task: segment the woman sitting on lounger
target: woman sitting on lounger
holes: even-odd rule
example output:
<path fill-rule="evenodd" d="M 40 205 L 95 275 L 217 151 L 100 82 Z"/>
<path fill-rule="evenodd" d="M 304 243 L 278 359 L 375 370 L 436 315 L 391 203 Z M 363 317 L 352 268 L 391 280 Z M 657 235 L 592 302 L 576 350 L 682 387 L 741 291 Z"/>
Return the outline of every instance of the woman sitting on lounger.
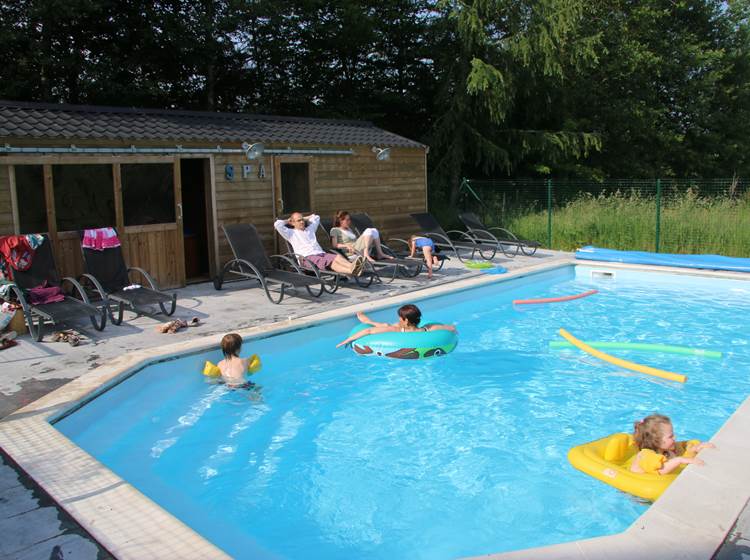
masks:
<path fill-rule="evenodd" d="M 363 257 L 358 257 L 352 262 L 339 254 L 326 253 L 318 243 L 316 237 L 316 231 L 320 223 L 320 217 L 314 213 L 305 217 L 299 212 L 293 212 L 288 220 L 277 219 L 273 226 L 281 236 L 290 243 L 295 253 L 303 257 L 322 270 L 329 269 L 339 273 L 350 274 L 357 276 L 361 275 L 364 262 Z"/>
<path fill-rule="evenodd" d="M 370 254 L 371 248 L 374 248 L 376 257 L 379 260 L 394 258 L 385 254 L 382 249 L 379 231 L 375 228 L 366 228 L 358 238 L 356 234 L 352 229 L 352 221 L 349 212 L 340 210 L 335 213 L 332 230 L 331 228 L 330 233 L 332 246 L 336 249 L 345 251 L 348 254 L 360 254 L 372 262 L 374 260 Z"/>

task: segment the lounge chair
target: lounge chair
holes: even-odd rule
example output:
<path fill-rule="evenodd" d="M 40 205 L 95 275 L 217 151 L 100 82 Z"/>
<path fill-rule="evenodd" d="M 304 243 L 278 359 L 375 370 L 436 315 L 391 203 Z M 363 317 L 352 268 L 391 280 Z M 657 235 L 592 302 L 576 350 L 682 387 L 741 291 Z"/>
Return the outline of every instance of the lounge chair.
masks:
<path fill-rule="evenodd" d="M 296 260 L 302 270 L 319 275 L 324 281 L 324 288 L 327 292 L 332 293 L 336 292 L 341 283 L 351 280 L 359 287 L 366 288 L 372 284 L 376 275 L 373 272 L 371 268 L 363 270 L 362 274 L 358 276 L 349 274 L 339 273 L 329 269 L 321 270 L 307 258 L 299 254 L 295 253 L 291 243 L 285 239 L 288 250 L 287 256 Z M 331 247 L 330 238 L 321 224 L 316 231 L 316 238 L 324 251 L 340 254 Z"/>
<path fill-rule="evenodd" d="M 534 255 L 540 246 L 540 242 L 524 239 L 520 239 L 507 229 L 500 227 L 485 227 L 480 218 L 475 214 L 471 212 L 459 213 L 459 218 L 463 222 L 470 234 L 478 240 L 488 242 L 495 241 L 507 255 L 506 247 L 515 250 L 515 255 L 520 250 L 524 255 L 529 256 Z"/>
<path fill-rule="evenodd" d="M 460 261 L 467 260 L 461 254 L 461 252 L 470 252 L 469 259 L 473 259 L 475 254 L 478 253 L 482 259 L 489 261 L 494 257 L 499 247 L 497 243 L 489 243 L 476 240 L 473 236 L 468 233 L 455 230 L 445 231 L 436 219 L 429 213 L 412 213 L 411 216 L 417 223 L 421 229 L 421 234 L 432 239 L 436 247 L 440 249 L 452 251 Z M 449 237 L 452 234 L 454 238 Z"/>
<path fill-rule="evenodd" d="M 421 256 L 410 257 L 410 245 L 408 240 L 397 238 L 391 238 L 385 241 L 381 237 L 381 245 L 384 252 L 396 258 L 400 267 L 399 272 L 402 276 L 409 278 L 417 276 L 423 270 L 423 258 Z M 376 228 L 369 214 L 365 213 L 358 213 L 356 214 L 350 214 L 353 226 L 357 231 L 360 234 L 368 228 Z M 433 255 L 439 260 L 439 264 L 432 269 L 436 272 L 442 268 L 445 260 L 449 260 L 447 256 L 436 253 Z"/>
<path fill-rule="evenodd" d="M 399 264 L 395 258 L 386 260 L 373 262 L 366 260 L 364 267 L 364 274 L 370 273 L 373 279 L 382 283 L 385 278 L 388 283 L 393 281 L 399 272 Z M 320 225 L 318 229 L 320 233 L 317 237 L 322 247 L 329 252 L 333 251 L 338 253 L 347 258 L 349 257 L 346 252 L 332 246 L 330 232 L 333 226 L 333 222 L 329 219 L 321 218 Z M 365 256 L 361 253 L 360 256 Z"/>
<path fill-rule="evenodd" d="M 63 324 L 71 327 L 71 322 L 88 318 L 96 330 L 102 331 L 106 324 L 107 314 L 104 310 L 92 305 L 86 292 L 78 281 L 69 277 L 60 277 L 55 264 L 50 240 L 45 235 L 45 240 L 35 251 L 30 268 L 23 271 L 13 270 L 13 283 L 10 288 L 14 296 L 22 308 L 31 336 L 37 341 L 41 341 L 44 333 L 44 325 L 48 322 L 54 325 Z M 62 288 L 68 285 L 72 286 L 71 295 L 66 293 L 62 301 L 38 304 L 32 304 L 27 296 L 30 289 L 41 286 Z"/>
<path fill-rule="evenodd" d="M 107 303 L 106 308 L 112 322 L 117 325 L 122 323 L 125 307 L 136 313 L 142 313 L 145 306 L 158 305 L 164 315 L 170 316 L 175 312 L 177 294 L 161 291 L 152 277 L 143 268 L 127 266 L 120 246 L 97 250 L 81 246 L 86 271 L 80 279 L 83 286 L 89 281 Z M 131 273 L 136 273 L 141 277 L 133 276 L 145 285 L 131 282 Z M 117 310 L 116 316 L 114 310 L 115 306 Z"/>
<path fill-rule="evenodd" d="M 253 279 L 258 281 L 264 289 L 269 300 L 276 304 L 281 302 L 287 289 L 305 288 L 310 296 L 318 297 L 324 292 L 324 282 L 320 275 L 313 271 L 309 274 L 305 274 L 294 260 L 284 255 L 267 255 L 256 228 L 253 224 L 223 224 L 222 228 L 235 258 L 227 262 L 213 281 L 216 291 L 221 289 L 227 275 L 234 275 L 244 279 Z M 274 266 L 271 259 L 275 259 L 280 266 Z M 278 286 L 278 290 L 271 289 Z"/>

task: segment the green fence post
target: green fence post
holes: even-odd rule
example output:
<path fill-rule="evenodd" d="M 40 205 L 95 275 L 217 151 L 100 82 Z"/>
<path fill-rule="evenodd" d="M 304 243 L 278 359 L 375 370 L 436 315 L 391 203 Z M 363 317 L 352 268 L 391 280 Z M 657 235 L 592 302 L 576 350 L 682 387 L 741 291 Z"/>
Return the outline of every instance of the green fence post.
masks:
<path fill-rule="evenodd" d="M 547 226 L 548 248 L 551 249 L 552 247 L 552 181 L 550 177 L 547 181 L 547 197 L 548 215 Z"/>
<path fill-rule="evenodd" d="M 660 252 L 660 225 L 661 203 L 661 182 L 658 177 L 656 180 L 656 218 L 655 241 L 655 252 L 658 253 Z"/>

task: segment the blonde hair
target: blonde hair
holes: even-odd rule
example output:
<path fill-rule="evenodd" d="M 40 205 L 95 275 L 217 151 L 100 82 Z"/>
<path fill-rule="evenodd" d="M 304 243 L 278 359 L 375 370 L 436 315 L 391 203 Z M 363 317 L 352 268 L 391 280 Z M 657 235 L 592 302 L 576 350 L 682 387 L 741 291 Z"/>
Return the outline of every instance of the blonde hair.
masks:
<path fill-rule="evenodd" d="M 665 415 L 657 414 L 652 414 L 639 421 L 635 422 L 634 427 L 634 439 L 636 444 L 639 449 L 650 449 L 660 453 L 666 451 L 660 448 L 664 426 L 672 424 L 671 419 Z"/>

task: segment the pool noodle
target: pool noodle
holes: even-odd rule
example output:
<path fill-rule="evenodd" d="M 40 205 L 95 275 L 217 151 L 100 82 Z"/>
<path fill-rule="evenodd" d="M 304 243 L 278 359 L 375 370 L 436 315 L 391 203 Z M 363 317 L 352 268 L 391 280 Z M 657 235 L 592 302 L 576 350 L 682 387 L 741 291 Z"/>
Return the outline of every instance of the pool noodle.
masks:
<path fill-rule="evenodd" d="M 594 289 L 582 293 L 573 295 L 556 297 L 549 298 L 527 299 L 523 299 L 513 300 L 512 304 L 537 304 L 544 303 L 561 302 L 573 300 L 581 298 L 598 293 L 598 290 Z"/>
<path fill-rule="evenodd" d="M 618 358 L 597 350 L 576 338 L 564 329 L 560 328 L 558 332 L 564 338 L 579 349 L 589 354 L 602 360 L 627 369 L 654 376 L 683 383 L 687 380 L 687 376 L 639 364 Z"/>
<path fill-rule="evenodd" d="M 708 358 L 722 358 L 722 353 L 717 351 L 698 349 L 680 346 L 649 343 L 625 342 L 592 342 L 586 341 L 584 343 L 594 348 L 601 349 L 613 349 L 634 350 L 647 351 L 700 356 Z M 549 348 L 566 348 L 575 347 L 572 343 L 565 341 L 549 341 Z"/>

